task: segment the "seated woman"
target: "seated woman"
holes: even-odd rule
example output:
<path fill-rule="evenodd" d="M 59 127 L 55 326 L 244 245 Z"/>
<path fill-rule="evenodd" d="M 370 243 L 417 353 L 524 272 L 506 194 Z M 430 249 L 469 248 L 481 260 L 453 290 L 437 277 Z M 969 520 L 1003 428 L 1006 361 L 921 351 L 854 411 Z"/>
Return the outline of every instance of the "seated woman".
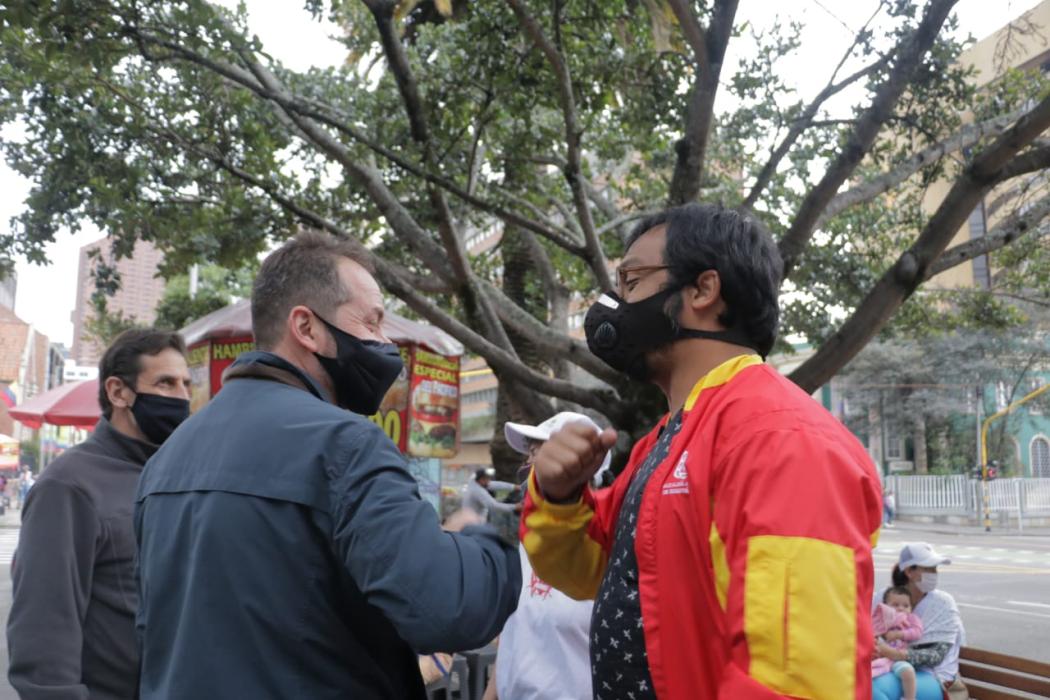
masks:
<path fill-rule="evenodd" d="M 881 639 L 876 641 L 875 657 L 888 659 L 892 662 L 905 661 L 916 669 L 916 700 L 942 700 L 942 688 L 947 688 L 955 682 L 959 671 L 959 652 L 966 636 L 954 598 L 950 594 L 937 589 L 937 566 L 950 564 L 950 559 L 937 554 L 928 543 L 910 543 L 902 548 L 898 564 L 894 566 L 892 577 L 894 586 L 906 587 L 911 597 L 913 613 L 922 621 L 923 635 L 906 650 L 895 649 Z M 891 673 L 880 676 L 873 681 L 873 700 L 900 700 L 902 692 L 901 682 L 897 676 Z M 882 601 L 883 591 L 876 596 L 876 601 Z"/>

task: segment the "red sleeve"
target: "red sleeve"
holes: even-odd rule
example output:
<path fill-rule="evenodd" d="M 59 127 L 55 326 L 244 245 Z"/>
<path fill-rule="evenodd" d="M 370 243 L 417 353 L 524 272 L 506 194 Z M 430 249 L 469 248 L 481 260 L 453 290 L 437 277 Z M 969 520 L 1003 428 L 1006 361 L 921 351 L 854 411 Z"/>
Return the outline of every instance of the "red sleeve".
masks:
<path fill-rule="evenodd" d="M 519 534 L 533 568 L 539 577 L 567 595 L 578 600 L 592 599 L 596 595 L 605 570 L 617 518 L 627 488 L 640 460 L 648 453 L 654 439 L 652 434 L 634 446 L 629 464 L 609 488 L 598 491 L 586 488 L 576 503 L 555 504 L 545 500 L 534 475 L 530 475 L 520 526 Z"/>

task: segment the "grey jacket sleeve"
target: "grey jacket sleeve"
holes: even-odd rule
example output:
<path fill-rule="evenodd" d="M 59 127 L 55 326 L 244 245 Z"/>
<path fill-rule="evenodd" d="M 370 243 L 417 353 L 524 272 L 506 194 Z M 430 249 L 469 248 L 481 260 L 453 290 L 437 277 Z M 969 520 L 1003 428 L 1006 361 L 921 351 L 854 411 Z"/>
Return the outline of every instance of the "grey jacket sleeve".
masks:
<path fill-rule="evenodd" d="M 346 435 L 347 453 L 343 463 L 333 466 L 334 542 L 348 571 L 369 602 L 381 610 L 405 640 L 419 653 L 460 651 L 480 647 L 495 638 L 516 606 L 521 584 L 520 560 L 516 549 L 503 543 L 492 528 L 466 528 L 462 534 L 442 531 L 435 509 L 419 497 L 416 482 L 406 469 L 404 458 L 376 425 L 354 423 L 352 435 Z"/>
<path fill-rule="evenodd" d="M 479 487 L 477 490 L 477 497 L 481 499 L 485 507 L 491 512 L 499 512 L 510 513 L 515 511 L 517 504 L 509 503 L 504 503 L 498 500 L 486 489 Z"/>
<path fill-rule="evenodd" d="M 82 628 L 91 589 L 100 523 L 87 496 L 75 487 L 54 481 L 44 481 L 34 486 L 29 493 L 23 512 L 19 543 L 12 571 L 13 599 L 7 629 L 10 662 L 9 679 L 22 700 L 86 699 L 90 696 L 82 681 Z"/>

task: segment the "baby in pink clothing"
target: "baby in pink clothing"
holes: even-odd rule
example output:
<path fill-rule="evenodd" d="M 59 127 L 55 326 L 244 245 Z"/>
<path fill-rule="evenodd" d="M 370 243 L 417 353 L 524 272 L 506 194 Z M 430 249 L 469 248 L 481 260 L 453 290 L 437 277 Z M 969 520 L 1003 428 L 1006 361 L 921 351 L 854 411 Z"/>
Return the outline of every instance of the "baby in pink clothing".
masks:
<path fill-rule="evenodd" d="M 907 650 L 910 642 L 915 642 L 921 638 L 923 630 L 922 622 L 912 611 L 910 594 L 906 587 L 894 587 L 888 589 L 883 596 L 883 603 L 877 606 L 872 615 L 873 628 L 876 636 L 881 636 L 891 647 L 902 651 Z M 887 658 L 877 658 L 872 663 L 872 678 L 892 672 L 900 679 L 902 688 L 902 700 L 916 700 L 916 677 L 914 667 L 906 661 L 895 662 Z"/>

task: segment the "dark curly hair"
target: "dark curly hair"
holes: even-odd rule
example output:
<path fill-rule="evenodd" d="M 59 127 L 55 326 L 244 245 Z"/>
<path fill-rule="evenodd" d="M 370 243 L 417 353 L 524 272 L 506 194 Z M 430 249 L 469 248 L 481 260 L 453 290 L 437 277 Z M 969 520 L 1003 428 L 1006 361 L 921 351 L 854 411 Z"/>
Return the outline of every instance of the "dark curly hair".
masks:
<path fill-rule="evenodd" d="M 688 204 L 661 211 L 642 220 L 634 229 L 627 242 L 628 249 L 644 234 L 655 227 L 666 225 L 664 263 L 668 266 L 670 278 L 667 288 L 683 288 L 695 282 L 700 273 L 713 269 L 719 273 L 722 297 L 727 308 L 717 320 L 728 329 L 740 329 L 764 358 L 769 353 L 775 342 L 779 320 L 778 296 L 783 267 L 781 256 L 767 229 L 753 217 L 719 205 L 701 204 Z M 675 297 L 665 310 L 672 319 L 677 319 L 681 311 L 681 298 Z"/>

